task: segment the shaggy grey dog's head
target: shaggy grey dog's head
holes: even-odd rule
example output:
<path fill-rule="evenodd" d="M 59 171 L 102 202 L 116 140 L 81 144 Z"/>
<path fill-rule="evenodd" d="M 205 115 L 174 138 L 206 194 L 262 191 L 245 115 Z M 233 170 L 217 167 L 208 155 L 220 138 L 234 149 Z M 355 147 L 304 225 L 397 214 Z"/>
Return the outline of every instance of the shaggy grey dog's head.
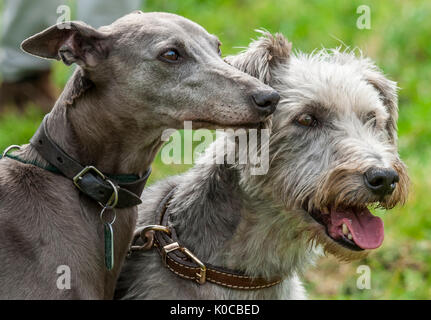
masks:
<path fill-rule="evenodd" d="M 258 78 L 275 88 L 283 97 L 273 118 L 272 136 L 270 140 L 270 169 L 266 176 L 253 176 L 243 173 L 244 187 L 257 197 L 271 198 L 275 203 L 282 204 L 295 223 L 285 226 L 308 234 L 310 240 L 315 240 L 328 251 L 345 260 L 362 257 L 368 250 L 380 246 L 383 239 L 383 223 L 369 212 L 368 207 L 393 208 L 396 204 L 405 202 L 408 191 L 408 178 L 405 167 L 399 157 L 397 147 L 397 126 L 398 108 L 396 83 L 387 79 L 370 59 L 350 51 L 332 50 L 323 50 L 310 54 L 298 53 L 290 54 L 291 46 L 285 38 L 279 34 L 274 37 L 264 32 L 262 37 L 251 44 L 248 50 L 239 55 L 226 58 L 228 63 Z"/>

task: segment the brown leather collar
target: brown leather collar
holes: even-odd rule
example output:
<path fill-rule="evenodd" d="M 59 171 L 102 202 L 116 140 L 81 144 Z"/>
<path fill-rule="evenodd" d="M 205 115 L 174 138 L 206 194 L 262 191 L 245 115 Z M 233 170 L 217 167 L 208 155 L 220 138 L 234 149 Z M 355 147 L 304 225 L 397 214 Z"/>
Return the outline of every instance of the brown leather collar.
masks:
<path fill-rule="evenodd" d="M 188 279 L 196 282 L 201 285 L 209 282 L 234 289 L 249 290 L 254 290 L 268 288 L 278 284 L 283 280 L 279 278 L 268 280 L 264 278 L 253 278 L 248 276 L 241 272 L 215 266 L 201 261 L 189 250 L 181 245 L 174 228 L 169 222 L 169 216 L 168 209 L 169 203 L 175 191 L 175 188 L 167 195 L 159 205 L 156 225 L 141 228 L 136 231 L 132 246 L 131 251 L 149 250 L 154 246 L 158 249 L 164 264 L 167 268 L 181 278 Z M 139 239 L 143 239 L 145 243 L 142 247 L 136 245 Z"/>
<path fill-rule="evenodd" d="M 118 192 L 118 202 L 115 207 L 120 208 L 127 208 L 137 206 L 142 202 L 140 198 L 151 172 L 151 168 L 146 172 L 143 177 L 129 175 L 125 176 L 113 176 L 104 174 L 92 166 L 85 167 L 72 158 L 66 153 L 50 138 L 45 125 L 49 114 L 44 119 L 41 125 L 31 140 L 30 143 L 45 160 L 58 170 L 59 173 L 72 180 L 77 189 L 102 205 L 110 203 L 114 192 Z"/>

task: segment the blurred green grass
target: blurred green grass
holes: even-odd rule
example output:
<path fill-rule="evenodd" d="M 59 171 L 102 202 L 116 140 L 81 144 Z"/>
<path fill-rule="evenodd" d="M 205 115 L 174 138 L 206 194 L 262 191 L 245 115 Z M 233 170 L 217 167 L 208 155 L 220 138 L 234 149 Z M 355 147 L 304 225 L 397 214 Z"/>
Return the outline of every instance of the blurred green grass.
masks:
<path fill-rule="evenodd" d="M 341 264 L 330 258 L 323 259 L 306 275 L 306 286 L 311 298 L 334 299 L 431 299 L 431 199 L 430 195 L 431 185 L 431 74 L 431 2 L 415 0 L 411 1 L 338 1 L 262 0 L 258 1 L 248 0 L 184 0 L 180 1 L 164 0 L 147 0 L 144 11 L 165 11 L 177 13 L 195 21 L 220 38 L 223 43 L 223 54 L 233 54 L 247 46 L 251 39 L 257 37 L 253 29 L 264 28 L 272 32 L 281 32 L 292 41 L 295 49 L 309 52 L 317 48 L 338 46 L 342 44 L 352 47 L 357 47 L 374 59 L 390 78 L 398 82 L 400 93 L 399 143 L 401 156 L 408 166 L 412 182 L 410 199 L 405 207 L 382 213 L 386 235 L 383 247 L 364 260 L 348 264 Z M 0 115 L 0 150 L 11 144 L 25 144 L 37 127 L 43 115 L 34 105 L 28 109 L 24 115 L 12 111 Z M 159 155 L 154 164 L 154 172 L 150 183 L 185 170 L 189 166 L 163 165 Z M 360 290 L 356 288 L 356 267 L 362 264 L 370 265 L 372 281 L 372 290 Z M 356 8 L 360 5 L 368 5 L 371 9 L 371 30 L 359 30 L 356 26 Z M 59 63 L 54 64 L 54 80 L 59 87 L 64 86 L 70 73 L 68 69 Z"/>

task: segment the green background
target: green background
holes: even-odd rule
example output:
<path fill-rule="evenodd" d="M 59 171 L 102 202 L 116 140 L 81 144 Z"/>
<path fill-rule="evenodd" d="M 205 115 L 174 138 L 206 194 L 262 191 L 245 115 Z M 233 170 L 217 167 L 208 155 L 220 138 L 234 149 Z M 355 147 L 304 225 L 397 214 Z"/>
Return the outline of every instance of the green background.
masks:
<path fill-rule="evenodd" d="M 353 48 L 357 47 L 376 61 L 389 77 L 398 82 L 400 89 L 399 104 L 400 108 L 399 131 L 400 154 L 408 167 L 412 182 L 409 200 L 404 207 L 394 209 L 387 213 L 379 212 L 385 223 L 385 243 L 365 260 L 343 265 L 330 257 L 321 259 L 306 275 L 305 284 L 311 298 L 334 299 L 431 299 L 431 158 L 431 1 L 355 1 L 245 0 L 232 1 L 226 0 L 183 0 L 179 1 L 157 0 L 147 0 L 144 11 L 165 11 L 177 13 L 195 21 L 220 38 L 223 43 L 223 54 L 233 54 L 238 52 L 257 36 L 253 29 L 264 28 L 272 32 L 282 32 L 293 43 L 294 49 L 309 52 L 317 48 L 338 46 L 343 44 Z M 24 114 L 17 113 L 12 106 L 0 116 L 0 150 L 11 144 L 25 144 L 34 132 L 43 116 L 36 106 L 30 106 Z M 151 183 L 166 176 L 186 170 L 187 166 L 163 165 L 158 157 L 155 163 Z M 371 290 L 357 290 L 356 282 L 359 276 L 356 272 L 358 265 L 369 265 L 371 272 Z M 371 10 L 371 30 L 360 30 L 355 26 L 359 16 L 356 11 L 359 5 L 368 5 Z M 70 73 L 68 69 L 59 63 L 54 64 L 54 79 L 59 88 L 63 87 Z"/>

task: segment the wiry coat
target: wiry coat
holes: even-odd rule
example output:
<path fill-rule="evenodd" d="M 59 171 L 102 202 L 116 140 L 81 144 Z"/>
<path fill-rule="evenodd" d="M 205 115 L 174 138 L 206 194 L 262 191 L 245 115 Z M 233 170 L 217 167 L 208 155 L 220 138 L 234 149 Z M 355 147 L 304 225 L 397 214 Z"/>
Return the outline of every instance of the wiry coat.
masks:
<path fill-rule="evenodd" d="M 369 59 L 355 56 L 352 52 L 322 51 L 309 55 L 300 53 L 290 56 L 290 44 L 281 36 L 265 35 L 250 45 L 248 50 L 240 55 L 226 58 L 228 62 L 273 86 L 283 97 L 273 119 L 273 130 L 269 145 L 270 167 L 266 175 L 252 176 L 248 165 L 212 165 L 213 151 L 223 143 L 222 139 L 216 141 L 196 166 L 184 174 L 158 183 L 146 191 L 145 200 L 139 211 L 139 226 L 154 224 L 157 205 L 171 189 L 176 189 L 168 208 L 172 215 L 171 220 L 182 245 L 190 250 L 200 259 L 211 264 L 243 271 L 250 276 L 281 277 L 285 279 L 281 284 L 267 289 L 250 291 L 234 290 L 209 283 L 200 286 L 192 281 L 181 279 L 164 267 L 157 250 L 135 253 L 126 262 L 117 287 L 116 297 L 124 299 L 304 299 L 305 294 L 299 278 L 321 250 L 331 252 L 341 259 L 348 260 L 363 257 L 368 251 L 356 252 L 343 247 L 329 238 L 323 227 L 307 213 L 314 208 L 321 208 L 330 204 L 367 206 L 374 205 L 390 208 L 406 199 L 408 179 L 404 166 L 398 156 L 396 143 L 397 97 L 395 83 L 387 80 Z M 393 167 L 401 178 L 393 194 L 383 199 L 376 198 L 364 186 L 363 173 L 371 166 Z M 319 121 L 319 126 L 308 128 L 299 125 L 295 119 L 304 112 L 314 114 Z M 228 152 L 232 152 L 234 143 L 230 141 Z"/>

